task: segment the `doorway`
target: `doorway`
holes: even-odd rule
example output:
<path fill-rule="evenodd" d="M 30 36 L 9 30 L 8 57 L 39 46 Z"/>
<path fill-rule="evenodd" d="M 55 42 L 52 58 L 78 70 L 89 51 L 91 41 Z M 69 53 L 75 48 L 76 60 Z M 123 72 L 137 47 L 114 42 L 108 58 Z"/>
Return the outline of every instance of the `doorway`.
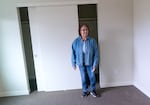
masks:
<path fill-rule="evenodd" d="M 29 84 L 30 88 L 30 92 L 36 91 L 37 90 L 37 86 L 35 72 L 34 62 L 33 58 L 33 54 L 31 40 L 30 28 L 29 24 L 28 9 L 27 7 L 22 7 L 18 9 L 19 11 L 21 28 L 22 32 L 22 37 L 24 50 L 25 56 L 26 64 L 28 75 Z"/>
<path fill-rule="evenodd" d="M 87 24 L 89 27 L 90 31 L 89 35 L 93 37 L 97 42 L 98 45 L 98 35 L 97 20 L 97 5 L 95 4 L 86 4 L 84 5 L 78 5 L 78 15 L 79 25 L 82 24 Z M 95 73 L 96 77 L 96 80 L 98 84 L 99 82 L 99 67 L 98 67 Z"/>

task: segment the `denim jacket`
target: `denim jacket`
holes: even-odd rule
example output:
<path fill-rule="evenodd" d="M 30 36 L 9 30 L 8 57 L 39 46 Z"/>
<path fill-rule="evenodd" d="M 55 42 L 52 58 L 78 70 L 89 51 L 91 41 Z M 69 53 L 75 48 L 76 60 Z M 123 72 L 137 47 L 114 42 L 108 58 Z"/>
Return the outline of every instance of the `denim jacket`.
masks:
<path fill-rule="evenodd" d="M 73 41 L 72 46 L 72 66 L 78 65 L 79 66 L 83 66 L 83 64 L 89 66 L 93 66 L 95 68 L 97 67 L 99 60 L 99 52 L 97 44 L 94 38 L 88 36 L 86 40 L 85 39 L 86 48 L 86 52 L 87 53 L 83 54 L 83 41 L 80 35 L 79 37 L 78 37 Z M 84 61 L 83 59 L 84 56 Z"/>

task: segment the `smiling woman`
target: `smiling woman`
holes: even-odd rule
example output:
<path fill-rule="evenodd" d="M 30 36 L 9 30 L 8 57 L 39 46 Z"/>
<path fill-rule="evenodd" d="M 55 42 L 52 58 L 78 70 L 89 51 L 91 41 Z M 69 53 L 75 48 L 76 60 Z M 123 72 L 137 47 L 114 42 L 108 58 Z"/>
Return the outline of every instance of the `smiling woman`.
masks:
<path fill-rule="evenodd" d="M 96 82 L 95 73 L 94 73 L 99 63 L 99 49 L 98 49 L 96 41 L 91 37 L 89 35 L 89 30 L 88 25 L 84 24 L 79 27 L 79 36 L 73 41 L 72 46 L 72 65 L 75 70 L 76 70 L 76 66 L 78 66 L 80 70 L 81 77 L 82 83 L 82 90 L 83 92 L 82 97 L 88 96 L 89 94 L 87 79 L 87 77 L 89 78 L 90 82 L 90 92 L 93 97 L 97 97 L 96 91 Z"/>

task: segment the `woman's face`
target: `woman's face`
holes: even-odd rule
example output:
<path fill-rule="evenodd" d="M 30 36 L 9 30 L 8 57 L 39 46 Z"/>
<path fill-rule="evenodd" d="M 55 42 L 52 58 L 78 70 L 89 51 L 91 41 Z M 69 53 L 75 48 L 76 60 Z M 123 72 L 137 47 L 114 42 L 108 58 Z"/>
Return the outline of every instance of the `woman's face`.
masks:
<path fill-rule="evenodd" d="M 87 27 L 84 25 L 83 25 L 80 30 L 80 33 L 82 38 L 86 38 L 88 36 L 89 32 L 88 27 Z"/>

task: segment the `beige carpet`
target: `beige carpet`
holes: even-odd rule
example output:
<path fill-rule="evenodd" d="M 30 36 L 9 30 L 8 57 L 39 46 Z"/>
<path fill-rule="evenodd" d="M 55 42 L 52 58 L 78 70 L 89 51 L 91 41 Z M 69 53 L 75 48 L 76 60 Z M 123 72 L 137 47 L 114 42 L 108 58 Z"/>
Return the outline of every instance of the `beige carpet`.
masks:
<path fill-rule="evenodd" d="M 103 89 L 97 89 L 98 94 L 102 93 L 101 94 L 101 97 L 95 98 L 94 98 L 91 96 L 89 96 L 85 98 L 81 98 L 81 90 L 71 90 L 67 91 L 51 92 L 34 92 L 31 94 L 27 96 L 8 97 L 6 97 L 0 98 L 0 105 L 150 105 L 150 98 L 149 98 L 146 96 L 136 88 L 133 86 L 126 86 L 124 87 L 107 88 Z"/>

